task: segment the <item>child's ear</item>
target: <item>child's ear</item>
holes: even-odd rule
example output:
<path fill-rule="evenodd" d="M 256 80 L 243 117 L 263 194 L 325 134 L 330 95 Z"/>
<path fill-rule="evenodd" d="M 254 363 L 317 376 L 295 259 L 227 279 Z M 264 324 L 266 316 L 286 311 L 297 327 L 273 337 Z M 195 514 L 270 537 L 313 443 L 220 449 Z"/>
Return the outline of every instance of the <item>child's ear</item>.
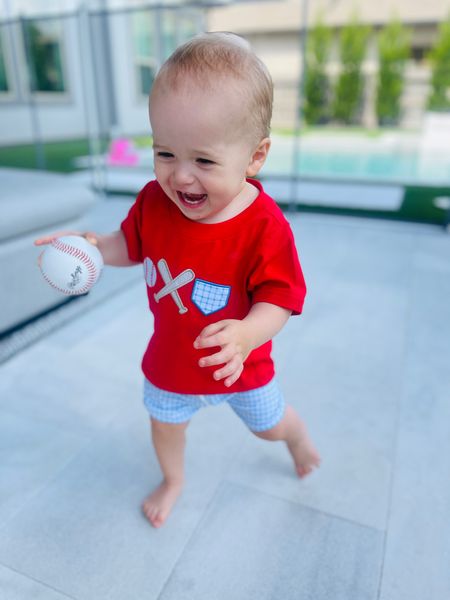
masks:
<path fill-rule="evenodd" d="M 257 174 L 264 164 L 268 154 L 270 148 L 271 142 L 270 138 L 265 138 L 260 141 L 258 145 L 254 151 L 251 157 L 246 173 L 247 177 L 253 177 Z"/>

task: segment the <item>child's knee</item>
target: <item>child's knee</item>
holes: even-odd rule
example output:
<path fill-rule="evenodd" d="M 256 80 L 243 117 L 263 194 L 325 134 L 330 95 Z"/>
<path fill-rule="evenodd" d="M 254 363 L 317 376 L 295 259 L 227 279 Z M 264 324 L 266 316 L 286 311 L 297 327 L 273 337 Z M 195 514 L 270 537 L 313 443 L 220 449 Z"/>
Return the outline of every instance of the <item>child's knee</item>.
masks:
<path fill-rule="evenodd" d="M 281 439 L 280 434 L 280 429 L 278 425 L 275 425 L 275 426 L 267 430 L 261 431 L 252 431 L 253 434 L 261 439 L 263 439 L 269 441 L 277 441 Z"/>
<path fill-rule="evenodd" d="M 152 417 L 151 418 L 151 423 L 152 431 L 160 434 L 164 434 L 168 435 L 182 431 L 189 425 L 189 421 L 181 423 L 172 423 L 160 421 Z"/>
<path fill-rule="evenodd" d="M 265 430 L 261 431 L 252 431 L 256 436 L 262 439 L 270 441 L 279 441 L 285 439 L 286 429 L 287 422 L 290 420 L 292 409 L 289 405 L 285 405 L 283 413 L 277 422 L 269 428 Z"/>

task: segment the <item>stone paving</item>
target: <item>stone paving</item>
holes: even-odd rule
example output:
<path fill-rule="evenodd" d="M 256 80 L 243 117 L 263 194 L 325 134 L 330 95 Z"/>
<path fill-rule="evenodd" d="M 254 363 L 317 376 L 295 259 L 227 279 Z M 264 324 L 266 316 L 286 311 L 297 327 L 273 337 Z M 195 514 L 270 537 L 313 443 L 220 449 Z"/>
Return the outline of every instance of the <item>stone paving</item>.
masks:
<path fill-rule="evenodd" d="M 54 330 L 0 366 L 0 599 L 5 600 L 158 600 L 447 600 L 450 596 L 450 311 L 450 237 L 437 227 L 297 213 L 290 216 L 309 289 L 304 315 L 293 318 L 274 341 L 279 380 L 286 396 L 306 420 L 324 459 L 321 469 L 304 481 L 296 478 L 284 446 L 252 437 L 227 407 L 206 408 L 193 419 L 188 431 L 187 486 L 167 525 L 155 531 L 138 510 L 141 500 L 161 478 L 149 438 L 148 422 L 141 400 L 140 359 L 153 325 L 146 307 L 145 284 L 139 277 Z"/>

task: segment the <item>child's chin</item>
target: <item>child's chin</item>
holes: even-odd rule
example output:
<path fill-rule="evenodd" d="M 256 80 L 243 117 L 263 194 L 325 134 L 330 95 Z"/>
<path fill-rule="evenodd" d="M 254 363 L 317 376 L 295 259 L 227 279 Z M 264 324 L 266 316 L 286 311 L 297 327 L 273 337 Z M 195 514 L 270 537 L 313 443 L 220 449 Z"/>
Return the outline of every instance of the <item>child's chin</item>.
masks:
<path fill-rule="evenodd" d="M 202 211 L 204 208 L 207 202 L 207 196 L 202 200 L 198 202 L 192 203 L 194 202 L 189 202 L 183 199 L 182 197 L 178 196 L 178 201 L 181 206 L 187 210 L 194 212 L 197 211 Z"/>
<path fill-rule="evenodd" d="M 198 220 L 203 219 L 208 217 L 208 212 L 206 209 L 206 202 L 202 202 L 201 204 L 195 205 L 190 205 L 179 201 L 177 204 L 182 212 L 187 216 L 193 220 Z"/>

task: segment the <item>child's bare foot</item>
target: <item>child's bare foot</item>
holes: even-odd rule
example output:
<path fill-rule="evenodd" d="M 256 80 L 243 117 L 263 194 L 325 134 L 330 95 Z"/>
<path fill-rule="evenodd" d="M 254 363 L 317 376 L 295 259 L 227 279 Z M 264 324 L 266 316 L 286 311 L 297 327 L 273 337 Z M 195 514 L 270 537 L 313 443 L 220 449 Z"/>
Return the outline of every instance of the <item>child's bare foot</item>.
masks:
<path fill-rule="evenodd" d="M 287 441 L 287 447 L 294 461 L 298 476 L 302 478 L 310 474 L 314 468 L 318 468 L 320 465 L 320 457 L 308 435 L 306 428 L 301 421 L 301 427 L 298 435 L 293 440 Z"/>
<path fill-rule="evenodd" d="M 143 501 L 142 508 L 143 513 L 155 528 L 159 528 L 164 524 L 181 492 L 183 485 L 181 482 L 168 482 L 164 479 L 161 484 Z"/>

